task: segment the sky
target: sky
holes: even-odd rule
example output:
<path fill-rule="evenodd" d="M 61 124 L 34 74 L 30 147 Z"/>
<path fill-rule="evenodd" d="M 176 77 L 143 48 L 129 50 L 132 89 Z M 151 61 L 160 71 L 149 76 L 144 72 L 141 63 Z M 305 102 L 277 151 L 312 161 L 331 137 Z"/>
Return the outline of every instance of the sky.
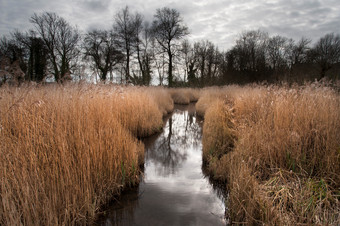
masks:
<path fill-rule="evenodd" d="M 340 0 L 231 0 L 197 0 L 193 1 L 181 0 L 99 0 L 0 0 L 0 36 L 7 35 L 15 30 L 26 31 L 33 26 L 28 19 L 35 13 L 54 12 L 66 19 L 70 24 L 75 25 L 81 30 L 85 32 L 94 28 L 101 29 L 107 29 L 111 28 L 115 14 L 127 5 L 131 11 L 141 13 L 145 19 L 151 22 L 157 8 L 167 7 L 177 9 L 180 13 L 191 34 L 187 38 L 192 41 L 209 40 L 225 51 L 231 48 L 242 32 L 250 30 L 259 29 L 269 33 L 270 36 L 279 35 L 298 40 L 302 37 L 310 38 L 314 41 L 328 33 L 340 33 Z"/>

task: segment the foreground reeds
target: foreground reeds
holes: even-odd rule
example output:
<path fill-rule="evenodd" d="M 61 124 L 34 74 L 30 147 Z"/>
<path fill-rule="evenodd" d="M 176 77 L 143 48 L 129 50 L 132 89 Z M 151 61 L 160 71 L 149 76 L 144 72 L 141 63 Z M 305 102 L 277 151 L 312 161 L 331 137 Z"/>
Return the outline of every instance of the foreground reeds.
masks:
<path fill-rule="evenodd" d="M 86 85 L 70 86 L 18 87 L 1 87 L 0 93 L 0 225 L 63 225 L 86 224 L 92 223 L 100 207 L 121 191 L 125 187 L 138 183 L 140 170 L 139 166 L 143 163 L 144 145 L 135 138 L 149 135 L 161 129 L 162 125 L 162 117 L 164 113 L 172 110 L 173 104 L 169 99 L 170 95 L 159 89 L 153 92 L 159 93 L 158 98 L 164 97 L 167 104 L 159 105 L 162 101 L 157 99 L 146 90 L 141 88 L 125 88 L 114 86 L 102 86 Z"/>
<path fill-rule="evenodd" d="M 203 133 L 203 159 L 210 173 L 218 180 L 226 182 L 229 190 L 228 206 L 232 223 L 283 225 L 310 224 L 335 225 L 340 224 L 340 94 L 334 88 L 315 83 L 298 87 L 270 86 L 230 86 L 222 88 L 207 88 L 202 91 L 178 89 L 168 90 L 161 88 L 140 88 L 98 85 L 27 87 L 1 87 L 0 95 L 0 225 L 60 225 L 91 224 L 100 208 L 125 187 L 138 183 L 140 170 L 139 166 L 143 163 L 144 147 L 137 137 L 147 136 L 161 129 L 163 116 L 172 111 L 174 102 L 184 104 L 199 99 L 196 105 L 197 113 L 205 118 Z"/>
<path fill-rule="evenodd" d="M 335 89 L 316 83 L 299 87 L 269 86 L 247 86 L 243 87 L 231 86 L 218 91 L 218 96 L 214 92 L 209 96 L 209 90 L 205 92 L 197 104 L 202 105 L 206 104 L 205 119 L 203 133 L 203 157 L 211 174 L 218 180 L 227 181 L 229 193 L 228 204 L 232 223 L 282 225 L 312 224 L 323 225 L 340 225 L 340 95 Z M 217 97 L 218 101 L 211 101 L 211 97 Z"/>

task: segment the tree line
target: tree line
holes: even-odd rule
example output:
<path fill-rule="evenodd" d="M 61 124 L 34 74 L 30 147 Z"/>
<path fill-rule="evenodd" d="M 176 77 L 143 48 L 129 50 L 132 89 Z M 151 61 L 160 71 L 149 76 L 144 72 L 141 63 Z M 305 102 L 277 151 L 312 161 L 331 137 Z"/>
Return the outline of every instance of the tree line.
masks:
<path fill-rule="evenodd" d="M 102 82 L 113 81 L 123 83 L 131 83 L 141 85 L 150 85 L 153 78 L 161 85 L 176 86 L 194 86 L 198 87 L 213 85 L 235 83 L 292 81 L 292 82 L 327 78 L 334 79 L 340 79 L 340 36 L 334 33 L 326 34 L 312 45 L 312 40 L 304 37 L 297 41 L 279 35 L 271 36 L 266 32 L 259 30 L 246 31 L 239 35 L 234 46 L 226 51 L 220 51 L 217 46 L 208 40 L 203 40 L 192 43 L 187 39 L 189 31 L 178 10 L 166 7 L 157 9 L 152 22 L 146 21 L 140 13 L 131 11 L 126 6 L 114 16 L 111 28 L 106 30 L 94 29 L 83 34 L 63 18 L 55 13 L 47 12 L 40 14 L 33 14 L 29 20 L 35 28 L 25 32 L 15 31 L 8 37 L 4 36 L 0 38 L 0 84 L 9 80 L 42 82 L 48 77 L 59 83 L 74 79 L 86 79 L 86 75 L 90 72 Z"/>

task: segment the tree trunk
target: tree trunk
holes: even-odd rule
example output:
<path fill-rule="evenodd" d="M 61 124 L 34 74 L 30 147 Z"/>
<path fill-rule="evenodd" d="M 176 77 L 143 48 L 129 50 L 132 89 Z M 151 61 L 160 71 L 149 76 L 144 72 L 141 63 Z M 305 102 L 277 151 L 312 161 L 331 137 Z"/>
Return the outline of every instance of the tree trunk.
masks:
<path fill-rule="evenodd" d="M 130 61 L 130 51 L 128 48 L 127 50 L 126 54 L 127 52 L 126 67 L 126 76 L 125 80 L 126 78 L 126 82 L 127 84 L 130 79 L 130 67 L 129 69 Z"/>
<path fill-rule="evenodd" d="M 140 55 L 139 43 L 137 46 L 137 58 L 141 73 L 142 73 L 142 82 L 144 86 L 146 81 L 145 74 L 143 66 Z"/>
<path fill-rule="evenodd" d="M 171 51 L 168 51 L 169 61 L 169 65 L 168 80 L 168 86 L 171 87 L 173 86 L 173 76 L 172 71 L 173 67 L 172 62 L 172 55 Z"/>
<path fill-rule="evenodd" d="M 101 81 L 105 82 L 107 78 L 107 74 L 108 72 L 109 71 L 105 70 L 100 71 L 102 72 L 102 75 L 100 79 L 101 79 Z"/>
<path fill-rule="evenodd" d="M 321 73 L 319 79 L 318 78 L 319 81 L 325 77 L 326 75 L 327 68 L 326 67 L 322 67 L 321 69 Z"/>

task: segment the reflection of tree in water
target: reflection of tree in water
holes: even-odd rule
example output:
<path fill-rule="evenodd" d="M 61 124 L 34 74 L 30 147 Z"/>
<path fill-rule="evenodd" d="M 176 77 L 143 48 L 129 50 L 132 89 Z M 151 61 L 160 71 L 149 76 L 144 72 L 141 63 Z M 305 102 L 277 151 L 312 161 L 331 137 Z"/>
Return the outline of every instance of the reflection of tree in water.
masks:
<path fill-rule="evenodd" d="M 168 120 L 163 132 L 157 138 L 147 149 L 146 156 L 146 162 L 150 161 L 157 165 L 155 168 L 158 172 L 159 175 L 169 175 L 175 173 L 180 166 L 187 158 L 187 152 L 188 148 L 194 148 L 200 155 L 201 141 L 201 127 L 196 121 L 195 112 L 185 111 L 176 110 L 171 116 Z"/>
<path fill-rule="evenodd" d="M 152 172 L 144 178 L 152 179 L 151 183 L 148 183 L 146 179 L 139 187 L 123 193 L 123 194 L 107 212 L 109 212 L 104 219 L 99 221 L 99 225 L 111 226 L 112 225 L 136 225 L 141 223 L 148 222 L 149 216 L 145 217 L 145 213 L 151 213 L 155 205 L 168 211 L 168 209 L 162 206 L 168 202 L 162 203 L 169 197 L 173 197 L 168 194 L 163 197 L 164 188 L 161 184 L 165 181 L 179 181 L 168 178 L 165 180 L 161 179 L 155 182 L 153 179 L 157 180 L 161 177 L 168 177 L 172 174 L 177 172 L 178 169 L 182 168 L 179 173 L 187 172 L 188 167 L 196 167 L 199 165 L 190 163 L 191 158 L 195 157 L 195 161 L 201 158 L 202 153 L 201 134 L 202 127 L 200 121 L 196 118 L 194 104 L 187 107 L 177 106 L 175 112 L 167 117 L 164 121 L 165 125 L 162 133 L 152 136 L 144 140 L 146 149 L 145 158 L 145 173 Z M 152 177 L 154 173 L 156 171 L 156 177 Z M 217 190 L 218 195 L 222 193 Z M 193 192 L 197 189 L 193 187 Z M 188 176 L 189 181 L 189 174 L 183 176 Z M 176 207 L 176 202 L 175 205 L 170 205 Z"/>

